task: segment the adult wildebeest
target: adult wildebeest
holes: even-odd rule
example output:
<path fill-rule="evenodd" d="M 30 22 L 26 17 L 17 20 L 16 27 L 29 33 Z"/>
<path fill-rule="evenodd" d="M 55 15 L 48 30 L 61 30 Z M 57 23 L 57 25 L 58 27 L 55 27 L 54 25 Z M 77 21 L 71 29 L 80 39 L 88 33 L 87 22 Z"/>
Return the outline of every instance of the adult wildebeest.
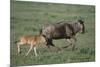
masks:
<path fill-rule="evenodd" d="M 47 47 L 53 46 L 56 47 L 52 42 L 53 39 L 65 39 L 63 38 L 67 39 L 67 40 L 70 44 L 68 46 L 64 46 L 67 47 L 71 45 L 72 45 L 72 50 L 76 49 L 75 48 L 75 43 L 74 43 L 76 40 L 75 35 L 79 32 L 84 33 L 85 32 L 84 21 L 80 20 L 76 21 L 61 21 L 57 23 L 47 25 L 43 26 L 44 27 L 40 30 L 40 34 L 42 34 L 46 39 L 47 45 L 46 43 Z"/>

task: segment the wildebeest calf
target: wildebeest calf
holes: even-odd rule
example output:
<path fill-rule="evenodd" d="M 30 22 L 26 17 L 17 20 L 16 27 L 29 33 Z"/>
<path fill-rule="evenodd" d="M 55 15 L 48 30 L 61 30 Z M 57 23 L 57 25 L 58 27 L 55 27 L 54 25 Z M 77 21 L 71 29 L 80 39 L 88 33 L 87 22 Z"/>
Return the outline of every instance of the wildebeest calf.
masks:
<path fill-rule="evenodd" d="M 42 35 L 25 35 L 21 36 L 15 43 L 17 44 L 18 49 L 18 53 L 22 52 L 20 51 L 20 47 L 21 45 L 25 45 L 26 44 L 30 46 L 30 47 L 27 53 L 26 52 L 26 56 L 29 54 L 32 49 L 33 48 L 34 48 L 35 56 L 37 56 L 36 47 L 37 45 L 41 43 L 45 43 L 46 40 L 45 39 Z"/>

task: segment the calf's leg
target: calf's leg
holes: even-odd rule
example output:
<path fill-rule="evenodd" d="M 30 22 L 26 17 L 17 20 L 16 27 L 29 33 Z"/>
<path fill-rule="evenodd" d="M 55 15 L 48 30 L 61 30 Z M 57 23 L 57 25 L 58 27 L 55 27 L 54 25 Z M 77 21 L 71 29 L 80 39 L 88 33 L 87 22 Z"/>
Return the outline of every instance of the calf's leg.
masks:
<path fill-rule="evenodd" d="M 26 52 L 26 56 L 29 54 L 33 47 L 33 44 L 31 44 L 29 49 L 27 53 Z"/>
<path fill-rule="evenodd" d="M 37 55 L 36 47 L 34 45 L 34 51 L 36 57 Z"/>
<path fill-rule="evenodd" d="M 17 48 L 18 54 L 22 52 L 21 51 L 20 46 L 24 44 L 25 43 L 19 42 L 17 44 Z"/>

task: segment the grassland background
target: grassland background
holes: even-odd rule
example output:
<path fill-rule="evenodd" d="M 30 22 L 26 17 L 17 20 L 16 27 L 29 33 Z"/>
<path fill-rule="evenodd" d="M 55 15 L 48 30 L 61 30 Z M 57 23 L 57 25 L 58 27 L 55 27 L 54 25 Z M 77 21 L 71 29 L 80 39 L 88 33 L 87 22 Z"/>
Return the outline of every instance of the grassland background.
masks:
<path fill-rule="evenodd" d="M 10 30 L 11 35 L 10 56 L 11 61 L 11 65 L 28 65 L 45 64 L 50 64 L 67 63 L 80 62 L 84 62 L 95 61 L 95 6 L 85 5 L 78 5 L 60 4 L 43 3 L 31 2 L 25 2 L 15 1 L 11 1 L 11 15 L 10 19 L 11 19 L 10 27 L 11 31 Z M 34 35 L 39 33 L 39 31 L 44 24 L 49 23 L 55 23 L 60 20 L 62 19 L 69 20 L 75 20 L 79 19 L 80 18 L 84 19 L 85 22 L 86 32 L 85 34 L 78 34 L 77 39 L 76 46 L 78 49 L 72 52 L 70 48 L 63 49 L 62 51 L 57 51 L 56 49 L 52 48 L 52 51 L 48 50 L 44 44 L 39 45 L 37 49 L 39 56 L 37 57 L 34 56 L 34 52 L 32 50 L 31 53 L 26 57 L 24 56 L 27 51 L 28 51 L 29 47 L 30 46 L 21 46 L 22 50 L 21 50 L 22 52 L 19 56 L 17 53 L 17 47 L 15 43 L 13 42 L 15 41 L 19 38 L 18 37 L 24 34 L 32 34 Z M 62 47 L 69 44 L 63 39 L 59 40 L 54 40 L 54 44 L 57 46 Z"/>

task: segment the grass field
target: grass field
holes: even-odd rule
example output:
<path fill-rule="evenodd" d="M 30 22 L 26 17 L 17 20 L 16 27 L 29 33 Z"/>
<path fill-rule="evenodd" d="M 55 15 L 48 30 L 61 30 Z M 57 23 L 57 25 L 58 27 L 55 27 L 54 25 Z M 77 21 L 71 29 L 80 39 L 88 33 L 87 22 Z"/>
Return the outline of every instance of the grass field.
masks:
<path fill-rule="evenodd" d="M 86 62 L 95 61 L 95 6 L 84 5 L 78 5 L 60 4 L 43 3 L 31 2 L 26 2 L 12 1 L 11 4 L 11 18 L 10 16 L 11 21 L 10 25 L 11 29 L 10 34 L 11 32 L 11 38 L 10 53 L 11 65 L 19 66 L 20 65 L 29 65 L 46 64 L 50 64 L 67 63 Z M 21 50 L 22 52 L 19 56 L 17 53 L 17 47 L 15 43 L 13 42 L 15 41 L 19 38 L 18 37 L 24 34 L 32 34 L 34 35 L 39 33 L 39 31 L 44 24 L 49 23 L 55 23 L 60 20 L 62 19 L 69 20 L 75 20 L 79 19 L 80 18 L 84 19 L 85 22 L 86 32 L 85 34 L 79 34 L 76 36 L 77 38 L 76 46 L 78 49 L 74 51 L 71 51 L 70 47 L 62 50 L 63 51 L 58 51 L 55 49 L 53 47 L 51 52 L 49 49 L 48 50 L 44 44 L 40 44 L 37 49 L 39 56 L 37 57 L 34 56 L 34 52 L 32 50 L 31 53 L 26 57 L 25 58 L 25 53 L 28 51 L 29 47 L 30 46 L 21 46 L 22 50 Z M 57 46 L 62 47 L 69 44 L 63 39 L 59 40 L 54 40 L 54 44 Z"/>

